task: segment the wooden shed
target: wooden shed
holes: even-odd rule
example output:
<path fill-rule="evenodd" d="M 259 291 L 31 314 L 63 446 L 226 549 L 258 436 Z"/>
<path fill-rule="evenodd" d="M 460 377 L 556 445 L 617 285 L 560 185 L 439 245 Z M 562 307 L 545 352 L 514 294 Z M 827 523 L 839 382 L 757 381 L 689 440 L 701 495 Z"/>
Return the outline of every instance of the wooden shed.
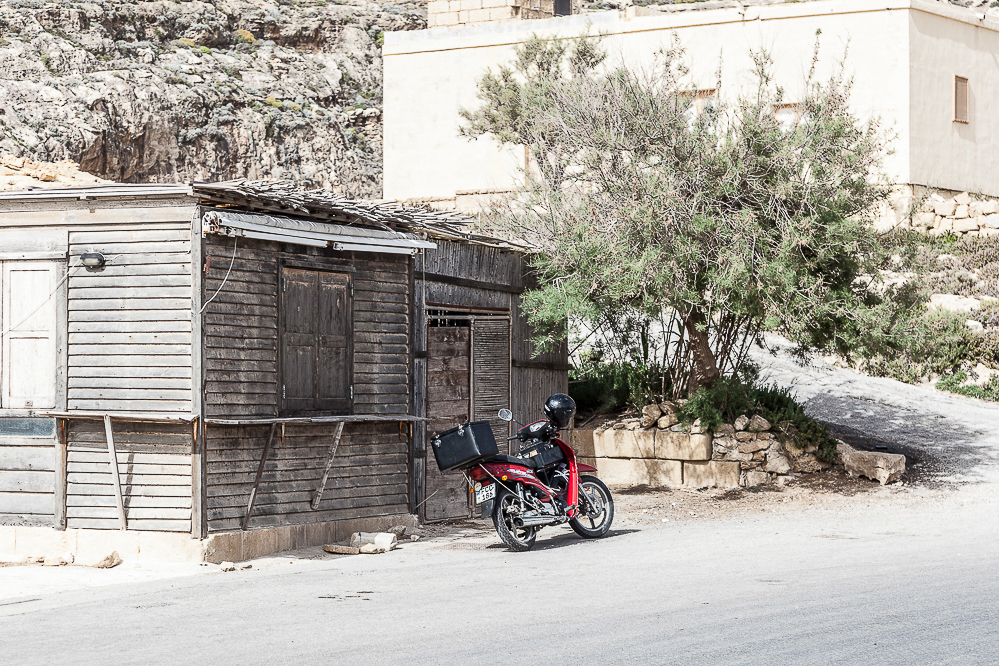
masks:
<path fill-rule="evenodd" d="M 0 525 L 35 525 L 65 529 L 173 532 L 204 540 L 260 528 L 295 529 L 292 541 L 271 540 L 277 547 L 322 542 L 342 527 L 383 524 L 416 514 L 427 521 L 471 515 L 462 477 L 440 475 L 426 449 L 427 436 L 467 419 L 491 419 L 499 437 L 509 430 L 494 414 L 504 405 L 525 416 L 537 414 L 546 395 L 567 389 L 567 351 L 535 356 L 518 298 L 530 278 L 521 247 L 469 233 L 461 215 L 382 203 L 344 200 L 323 192 L 297 192 L 279 184 L 235 182 L 179 185 L 113 185 L 0 193 Z"/>

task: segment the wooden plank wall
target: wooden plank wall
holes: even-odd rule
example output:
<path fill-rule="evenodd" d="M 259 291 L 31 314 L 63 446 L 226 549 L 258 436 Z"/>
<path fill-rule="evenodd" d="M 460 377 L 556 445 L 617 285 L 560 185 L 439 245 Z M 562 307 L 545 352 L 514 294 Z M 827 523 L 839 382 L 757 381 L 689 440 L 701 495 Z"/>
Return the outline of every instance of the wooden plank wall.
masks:
<path fill-rule="evenodd" d="M 240 238 L 233 259 L 234 239 L 208 235 L 204 240 L 207 266 L 202 303 L 214 295 L 214 299 L 206 307 L 203 314 L 204 340 L 204 408 L 206 417 L 275 416 L 278 412 L 278 253 L 261 249 L 265 244 Z"/>
<path fill-rule="evenodd" d="M 285 250 L 296 246 L 240 239 L 230 277 L 205 312 L 205 408 L 207 417 L 274 416 L 278 414 L 278 293 L 279 263 L 282 258 L 329 262 L 330 270 L 345 266 L 353 269 L 354 405 L 355 414 L 409 414 L 410 296 L 408 257 L 401 255 L 345 253 L 302 247 L 301 254 Z M 206 241 L 206 250 L 210 257 L 205 299 L 219 290 L 233 255 L 232 239 L 211 236 Z"/>
<path fill-rule="evenodd" d="M 309 506 L 325 464 L 336 425 L 287 425 L 283 434 L 279 426 L 269 453 L 249 524 L 250 528 L 348 519 L 405 513 L 409 510 L 409 426 L 396 423 L 346 423 L 318 511 Z M 239 530 L 270 426 L 208 426 L 208 518 L 210 531 Z"/>
<path fill-rule="evenodd" d="M 22 437 L 5 436 L 0 447 L 0 524 L 52 525 L 54 516 L 54 500 L 56 453 L 54 440 L 50 438 Z"/>
<path fill-rule="evenodd" d="M 129 423 L 115 421 L 112 426 L 128 526 L 128 530 L 191 532 L 192 483 L 192 426 L 188 425 Z M 103 421 L 71 419 L 68 429 L 66 515 L 68 528 L 120 529 Z"/>
<path fill-rule="evenodd" d="M 233 255 L 232 239 L 213 236 L 206 238 L 206 253 L 211 256 L 204 288 L 206 300 L 222 286 L 221 292 L 205 309 L 205 408 L 208 418 L 266 417 L 278 415 L 280 386 L 278 349 L 279 281 L 281 260 L 298 261 L 350 272 L 353 285 L 353 414 L 410 414 L 410 285 L 409 256 L 366 253 L 340 253 L 331 250 L 240 239 L 229 280 L 221 284 Z M 249 528 L 405 513 L 409 506 L 410 425 L 347 423 L 319 509 L 310 509 L 311 494 L 323 470 L 336 424 L 286 426 L 283 438 L 272 443 Z M 270 426 L 223 427 L 208 425 L 206 431 L 206 497 L 209 531 L 239 529 Z"/>
<path fill-rule="evenodd" d="M 76 265 L 83 252 L 99 251 L 109 259 L 104 271 L 74 270 L 68 281 L 68 409 L 126 412 L 192 412 L 192 322 L 191 318 L 192 270 L 190 223 L 162 223 L 131 230 L 93 228 L 69 232 L 70 267 Z"/>
<path fill-rule="evenodd" d="M 428 279 L 424 285 L 421 279 L 422 274 L 436 274 L 492 283 L 518 290 L 533 287 L 536 281 L 523 255 L 485 246 L 437 241 L 438 249 L 426 251 L 424 267 L 418 261 L 416 273 L 417 289 L 427 302 L 462 308 L 487 308 L 510 311 L 512 318 L 511 346 L 512 376 L 512 409 L 517 418 L 530 420 L 541 415 L 544 401 L 551 393 L 568 391 L 568 350 L 565 342 L 546 353 L 538 354 L 530 339 L 533 333 L 521 308 L 520 294 L 507 290 L 493 290 L 455 285 Z"/>
<path fill-rule="evenodd" d="M 552 393 L 568 391 L 568 349 L 566 341 L 549 351 L 540 354 L 531 340 L 534 334 L 521 307 L 520 297 L 512 298 L 512 394 L 514 414 L 520 419 L 529 421 L 543 416 L 543 403 Z M 526 263 L 522 268 L 522 284 L 527 288 L 532 288 L 537 282 Z"/>

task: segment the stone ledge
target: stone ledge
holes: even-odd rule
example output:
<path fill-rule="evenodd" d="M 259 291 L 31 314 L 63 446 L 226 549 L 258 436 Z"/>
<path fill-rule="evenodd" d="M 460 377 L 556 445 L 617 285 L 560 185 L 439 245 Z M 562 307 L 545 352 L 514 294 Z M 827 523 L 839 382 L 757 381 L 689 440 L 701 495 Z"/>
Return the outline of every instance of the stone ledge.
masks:
<path fill-rule="evenodd" d="M 0 526 L 0 561 L 13 561 L 29 557 L 55 556 L 72 553 L 77 564 L 87 565 L 98 561 L 114 550 L 119 553 L 123 561 L 205 562 L 242 561 L 283 551 L 316 546 L 349 538 L 351 533 L 359 531 L 383 531 L 395 525 L 418 526 L 417 517 L 409 513 L 385 516 L 299 525 L 291 525 L 211 534 L 205 539 L 194 539 L 187 533 L 82 529 L 57 530 L 47 527 Z"/>
<path fill-rule="evenodd" d="M 679 487 L 682 483 L 682 462 L 673 460 L 662 460 L 647 458 L 624 459 L 620 458 L 595 458 L 595 465 L 598 477 L 608 485 L 622 486 Z"/>
<path fill-rule="evenodd" d="M 684 461 L 683 466 L 683 486 L 690 488 L 715 487 L 724 488 L 734 488 L 739 486 L 741 470 L 738 462 L 713 461 L 697 462 Z"/>

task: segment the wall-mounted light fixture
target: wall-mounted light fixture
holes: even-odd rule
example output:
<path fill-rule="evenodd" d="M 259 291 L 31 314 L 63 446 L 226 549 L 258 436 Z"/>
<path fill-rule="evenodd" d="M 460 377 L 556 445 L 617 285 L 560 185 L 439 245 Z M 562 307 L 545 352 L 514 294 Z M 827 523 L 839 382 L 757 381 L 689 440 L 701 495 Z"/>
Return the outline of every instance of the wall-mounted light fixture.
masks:
<path fill-rule="evenodd" d="M 86 267 L 88 271 L 99 271 L 103 270 L 106 264 L 106 258 L 101 252 L 88 252 L 81 255 L 80 260 L 82 264 Z"/>

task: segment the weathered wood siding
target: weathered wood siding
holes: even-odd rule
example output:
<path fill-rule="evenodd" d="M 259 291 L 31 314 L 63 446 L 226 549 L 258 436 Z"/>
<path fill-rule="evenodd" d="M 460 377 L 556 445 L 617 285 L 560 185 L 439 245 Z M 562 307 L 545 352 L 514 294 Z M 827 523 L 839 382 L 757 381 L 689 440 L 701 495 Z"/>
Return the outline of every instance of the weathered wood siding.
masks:
<path fill-rule="evenodd" d="M 518 417 L 528 420 L 541 417 L 544 401 L 552 394 L 557 392 L 568 393 L 568 347 L 565 341 L 548 351 L 539 354 L 531 339 L 536 334 L 529 324 L 518 297 L 512 299 L 512 389 L 513 410 Z M 526 265 L 523 270 L 523 283 L 527 289 L 537 284 L 534 278 Z"/>
<path fill-rule="evenodd" d="M 104 271 L 73 270 L 68 282 L 68 409 L 126 412 L 192 412 L 192 265 L 190 224 L 159 223 L 125 231 L 113 228 L 69 231 L 69 266 L 76 266 L 82 253 L 98 250 L 109 259 Z"/>
<path fill-rule="evenodd" d="M 408 256 L 362 253 L 335 253 L 331 251 L 240 239 L 228 281 L 221 286 L 233 254 L 233 240 L 214 236 L 206 239 L 206 252 L 210 257 L 204 299 L 223 288 L 205 310 L 205 408 L 207 417 L 270 416 L 278 415 L 280 386 L 278 362 L 279 270 L 282 260 L 307 260 L 332 271 L 349 270 L 353 285 L 353 413 L 358 414 L 409 414 L 410 294 Z M 303 250 L 299 253 L 286 251 L 288 247 Z"/>
<path fill-rule="evenodd" d="M 534 334 L 521 307 L 521 293 L 536 284 L 525 257 L 521 254 L 478 245 L 438 241 L 437 249 L 427 251 L 422 259 L 417 260 L 416 278 L 418 295 L 425 298 L 427 307 L 489 309 L 509 312 L 512 318 L 511 341 L 511 408 L 518 418 L 532 419 L 540 415 L 544 401 L 551 393 L 568 391 L 568 351 L 565 342 L 540 355 L 530 340 Z M 475 286 L 450 283 L 434 276 L 444 276 L 483 284 Z"/>
<path fill-rule="evenodd" d="M 209 257 L 203 299 L 222 289 L 204 311 L 204 355 L 205 407 L 207 418 L 275 417 L 281 409 L 281 373 L 279 348 L 281 268 L 284 264 L 348 273 L 352 284 L 353 414 L 410 414 L 410 312 L 411 288 L 408 256 L 370 253 L 339 253 L 331 250 L 240 239 L 228 281 L 222 283 L 233 256 L 233 239 L 212 236 L 206 239 L 206 253 Z M 311 497 L 323 472 L 336 425 L 287 425 L 272 443 L 248 528 L 405 513 L 409 507 L 410 425 L 346 423 L 319 509 L 311 510 Z M 240 529 L 270 426 L 206 426 L 206 496 L 208 528 L 213 531 Z"/>
<path fill-rule="evenodd" d="M 234 239 L 210 236 L 205 239 L 205 257 L 206 274 L 202 304 L 214 296 L 203 312 L 204 342 L 204 408 L 206 417 L 276 416 L 278 411 L 278 253 L 259 249 L 268 245 L 239 238 L 233 260 Z"/>
<path fill-rule="evenodd" d="M 248 528 L 340 520 L 404 513 L 408 511 L 409 424 L 387 423 L 346 423 L 319 508 L 312 511 L 310 504 L 326 462 L 337 424 L 313 425 L 286 425 L 283 434 L 279 425 L 268 456 Z M 240 529 L 270 426 L 208 426 L 208 474 L 207 489 L 209 530 L 214 531 Z"/>
<path fill-rule="evenodd" d="M 28 424 L 30 420 L 0 419 L 0 524 L 18 524 L 49 525 L 53 523 L 55 506 L 55 471 L 56 467 L 55 424 L 53 419 L 30 419 L 31 428 L 20 426 Z"/>
<path fill-rule="evenodd" d="M 179 425 L 113 422 L 113 433 L 128 529 L 137 530 L 190 532 L 192 514 L 192 429 L 190 425 Z M 67 528 L 120 529 L 117 511 L 109 456 L 103 421 L 71 420 L 68 426 L 66 512 Z"/>

